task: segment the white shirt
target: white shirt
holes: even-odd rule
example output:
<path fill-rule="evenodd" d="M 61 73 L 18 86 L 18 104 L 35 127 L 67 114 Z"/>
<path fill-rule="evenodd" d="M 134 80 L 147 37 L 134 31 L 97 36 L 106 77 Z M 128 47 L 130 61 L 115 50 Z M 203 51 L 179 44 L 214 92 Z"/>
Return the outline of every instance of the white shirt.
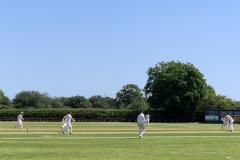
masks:
<path fill-rule="evenodd" d="M 137 118 L 137 123 L 140 123 L 141 124 L 146 122 L 145 118 L 143 113 L 140 113 Z"/>
<path fill-rule="evenodd" d="M 66 123 L 70 123 L 72 118 L 71 114 L 67 114 L 65 117 L 65 121 Z"/>
<path fill-rule="evenodd" d="M 17 121 L 22 121 L 23 117 L 22 113 L 21 115 L 20 113 L 17 118 Z"/>
<path fill-rule="evenodd" d="M 234 121 L 233 118 L 229 115 L 227 115 L 226 114 L 225 119 L 231 123 L 235 122 Z"/>

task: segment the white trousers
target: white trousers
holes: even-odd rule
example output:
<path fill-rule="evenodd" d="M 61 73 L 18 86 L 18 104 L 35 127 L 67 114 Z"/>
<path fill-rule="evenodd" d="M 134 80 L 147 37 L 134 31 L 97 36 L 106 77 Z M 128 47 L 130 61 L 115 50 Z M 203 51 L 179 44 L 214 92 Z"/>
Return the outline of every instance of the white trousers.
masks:
<path fill-rule="evenodd" d="M 139 137 L 143 137 L 143 136 L 145 132 L 145 123 L 138 123 L 139 131 Z"/>
<path fill-rule="evenodd" d="M 72 133 L 72 125 L 69 123 L 64 123 L 62 126 L 63 131 L 66 133 Z"/>
<path fill-rule="evenodd" d="M 234 131 L 233 125 L 234 121 L 235 120 L 229 122 L 230 131 Z"/>
<path fill-rule="evenodd" d="M 22 128 L 23 126 L 22 120 L 18 120 L 16 124 L 16 128 Z"/>

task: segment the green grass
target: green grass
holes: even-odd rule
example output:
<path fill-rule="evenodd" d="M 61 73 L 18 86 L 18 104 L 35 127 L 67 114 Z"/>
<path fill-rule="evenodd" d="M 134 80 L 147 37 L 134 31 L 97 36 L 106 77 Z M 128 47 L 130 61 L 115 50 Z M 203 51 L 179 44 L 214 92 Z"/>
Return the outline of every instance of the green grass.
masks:
<path fill-rule="evenodd" d="M 138 139 L 137 130 L 137 125 L 134 123 L 105 123 L 101 122 L 83 123 L 73 123 L 74 134 L 70 135 L 62 135 L 60 132 L 61 123 L 51 122 L 24 122 L 24 129 L 14 129 L 15 122 L 0 122 L 0 160 L 86 160 L 139 160 L 143 159 L 154 160 L 223 160 L 225 159 L 238 160 L 240 155 L 240 135 L 239 126 L 235 125 L 235 132 L 231 133 L 226 128 L 222 129 L 219 124 L 178 123 L 157 123 L 151 124 L 147 129 L 144 139 Z M 30 131 L 27 134 L 27 125 Z"/>

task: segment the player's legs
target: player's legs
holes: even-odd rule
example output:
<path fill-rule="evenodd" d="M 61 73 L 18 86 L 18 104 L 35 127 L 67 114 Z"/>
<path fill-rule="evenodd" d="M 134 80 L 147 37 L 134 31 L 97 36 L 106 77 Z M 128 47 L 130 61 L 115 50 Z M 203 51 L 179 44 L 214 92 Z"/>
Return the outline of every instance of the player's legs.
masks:
<path fill-rule="evenodd" d="M 230 131 L 233 132 L 234 131 L 233 124 L 234 121 L 230 121 L 229 126 L 230 124 Z"/>
<path fill-rule="evenodd" d="M 138 123 L 139 133 L 139 138 L 141 138 L 141 125 L 142 124 Z"/>
<path fill-rule="evenodd" d="M 233 124 L 231 124 L 230 127 L 230 131 L 233 132 L 234 131 Z"/>
<path fill-rule="evenodd" d="M 141 123 L 142 124 L 138 124 L 139 128 L 139 138 L 143 138 L 143 134 L 145 133 L 145 124 Z"/>
<path fill-rule="evenodd" d="M 64 133 L 68 131 L 66 129 L 67 125 L 66 123 L 65 123 L 61 126 L 61 130 L 63 134 L 66 134 Z"/>
<path fill-rule="evenodd" d="M 68 126 L 70 134 L 72 134 L 72 126 L 69 122 Z"/>
<path fill-rule="evenodd" d="M 16 126 L 17 129 L 22 129 L 23 126 L 22 121 L 17 121 Z"/>
<path fill-rule="evenodd" d="M 142 138 L 145 132 L 145 124 L 142 124 L 142 134 L 141 132 Z"/>
<path fill-rule="evenodd" d="M 64 123 L 64 124 L 61 128 L 63 134 L 68 133 L 72 134 L 72 125 L 69 123 Z"/>

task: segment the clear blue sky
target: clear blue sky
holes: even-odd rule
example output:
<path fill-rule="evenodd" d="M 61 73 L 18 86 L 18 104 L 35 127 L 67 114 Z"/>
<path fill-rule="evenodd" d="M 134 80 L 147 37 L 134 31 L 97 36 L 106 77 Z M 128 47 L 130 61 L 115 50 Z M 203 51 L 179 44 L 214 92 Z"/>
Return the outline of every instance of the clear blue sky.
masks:
<path fill-rule="evenodd" d="M 94 95 L 99 95 L 115 97 L 116 92 L 125 84 L 134 83 L 143 88 L 147 80 L 146 70 L 160 61 L 178 60 L 184 62 L 191 62 L 204 74 L 208 84 L 212 85 L 218 94 L 226 95 L 236 100 L 240 100 L 240 77 L 239 73 L 240 65 L 240 17 L 240 1 L 212 0 L 88 0 L 13 0 L 0 1 L 0 88 L 12 99 L 16 93 L 25 90 L 37 90 L 41 92 L 47 92 L 51 97 L 80 95 L 88 97 Z"/>

